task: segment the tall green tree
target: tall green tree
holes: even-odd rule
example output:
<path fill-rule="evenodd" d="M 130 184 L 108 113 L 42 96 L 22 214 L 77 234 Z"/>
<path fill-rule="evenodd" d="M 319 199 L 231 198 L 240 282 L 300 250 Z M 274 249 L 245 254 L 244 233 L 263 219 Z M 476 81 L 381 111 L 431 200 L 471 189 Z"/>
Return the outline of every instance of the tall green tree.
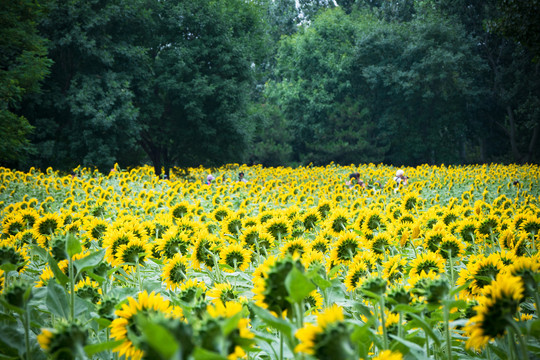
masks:
<path fill-rule="evenodd" d="M 214 165 L 243 159 L 244 152 L 251 135 L 246 113 L 253 76 L 253 69 L 260 60 L 262 28 L 260 24 L 259 8 L 255 4 L 239 0 L 163 1 L 147 1 L 149 12 L 148 28 L 140 32 L 143 46 L 146 50 L 144 58 L 145 71 L 133 82 L 139 116 L 138 120 L 142 127 L 141 144 L 154 165 L 156 174 L 160 175 L 163 167 L 167 175 L 171 166 Z"/>
<path fill-rule="evenodd" d="M 276 79 L 268 84 L 267 96 L 280 107 L 292 127 L 295 137 L 293 145 L 298 160 L 303 162 L 326 163 L 333 160 L 342 163 L 381 162 L 416 164 L 423 163 L 457 162 L 461 159 L 458 145 L 463 141 L 462 136 L 466 121 L 469 99 L 477 94 L 474 77 L 482 68 L 480 60 L 473 52 L 462 28 L 435 16 L 400 22 L 380 20 L 375 12 L 354 12 L 349 15 L 338 9 L 324 11 L 311 25 L 295 35 L 283 39 L 278 56 Z"/>
<path fill-rule="evenodd" d="M 36 25 L 42 15 L 42 9 L 35 1 L 27 0 L 16 1 L 8 0 L 0 0 L 0 140 L 0 166 L 16 166 L 29 155 L 32 149 L 29 138 L 32 131 L 32 127 L 26 118 L 18 113 L 23 97 L 29 94 L 38 92 L 40 88 L 40 81 L 47 75 L 51 62 L 46 56 L 46 40 L 37 33 Z"/>
<path fill-rule="evenodd" d="M 504 161 L 525 162 L 538 161 L 540 157 L 540 119 L 536 109 L 540 108 L 540 66 L 532 61 L 537 56 L 538 34 L 534 34 L 536 15 L 537 2 L 502 1 L 494 0 L 480 2 L 471 0 L 435 0 L 428 3 L 430 7 L 439 11 L 446 17 L 451 17 L 455 22 L 463 24 L 470 38 L 475 45 L 476 54 L 482 58 L 488 69 L 478 84 L 484 88 L 485 95 L 479 105 L 479 116 L 471 123 L 472 135 L 477 138 L 481 161 Z"/>
<path fill-rule="evenodd" d="M 109 170 L 115 162 L 132 163 L 138 160 L 137 144 L 139 129 L 137 118 L 138 110 L 133 103 L 132 78 L 145 50 L 134 44 L 133 30 L 139 22 L 139 14 L 136 1 L 126 0 L 75 0 L 71 1 L 51 0 L 48 4 L 47 15 L 41 22 L 39 27 L 41 34 L 50 40 L 48 56 L 54 61 L 50 75 L 43 84 L 43 93 L 28 99 L 24 107 L 24 113 L 36 128 L 33 140 L 39 152 L 32 160 L 31 165 L 44 167 L 49 166 L 67 170 L 78 165 L 95 166 L 102 170 Z"/>

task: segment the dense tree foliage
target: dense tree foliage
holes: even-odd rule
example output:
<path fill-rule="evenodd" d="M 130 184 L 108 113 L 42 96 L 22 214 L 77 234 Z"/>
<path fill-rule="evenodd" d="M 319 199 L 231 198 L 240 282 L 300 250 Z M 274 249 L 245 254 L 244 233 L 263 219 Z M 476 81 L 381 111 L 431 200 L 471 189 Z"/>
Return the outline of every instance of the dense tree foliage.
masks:
<path fill-rule="evenodd" d="M 337 0 L 183 0 L 47 0 L 39 3 L 27 0 L 1 3 L 2 29 L 1 58 L 2 142 L 0 154 L 2 165 L 71 168 L 79 164 L 107 170 L 116 162 L 126 166 L 152 162 L 158 175 L 174 166 L 215 165 L 227 162 L 262 163 L 266 165 L 379 162 L 414 165 L 422 163 L 539 162 L 540 88 L 537 23 L 534 18 L 536 1 L 523 3 L 506 0 L 473 1 L 469 0 L 363 0 L 359 1 Z M 38 81 L 46 75 L 49 62 L 54 63 L 40 90 Z M 30 141 L 26 141 L 33 126 L 35 130 Z"/>
<path fill-rule="evenodd" d="M 23 96 L 38 91 L 40 82 L 48 72 L 50 61 L 46 56 L 45 39 L 38 34 L 36 27 L 36 22 L 40 15 L 41 9 L 34 1 L 28 0 L 13 1 L 9 0 L 0 0 L 0 138 L 0 165 L 7 166 L 16 164 L 17 160 L 25 158 L 32 149 L 28 137 L 33 129 L 27 119 L 18 113 Z"/>

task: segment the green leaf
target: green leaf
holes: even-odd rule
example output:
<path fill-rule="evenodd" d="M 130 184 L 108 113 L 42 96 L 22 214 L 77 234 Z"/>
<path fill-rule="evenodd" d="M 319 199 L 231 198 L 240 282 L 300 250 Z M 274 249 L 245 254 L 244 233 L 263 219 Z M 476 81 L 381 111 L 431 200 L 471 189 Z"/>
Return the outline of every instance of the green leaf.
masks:
<path fill-rule="evenodd" d="M 389 333 L 389 337 L 393 339 L 406 346 L 406 348 L 415 353 L 414 356 L 415 359 L 427 359 L 426 353 L 424 348 L 417 344 L 399 337 Z"/>
<path fill-rule="evenodd" d="M 100 352 L 111 350 L 118 346 L 124 342 L 124 340 L 117 340 L 115 341 L 110 341 L 96 344 L 86 345 L 84 348 L 85 353 L 89 356 L 92 356 Z"/>
<path fill-rule="evenodd" d="M 194 350 L 193 356 L 195 360 L 227 360 L 227 357 L 225 357 L 217 353 L 209 351 L 205 349 L 198 347 Z"/>
<path fill-rule="evenodd" d="M 69 282 L 69 277 L 62 272 L 59 268 L 57 263 L 55 259 L 49 254 L 48 257 L 48 263 L 52 271 L 55 276 L 56 281 L 57 281 L 61 284 L 59 285 L 64 285 Z M 49 282 L 54 281 L 52 278 Z"/>
<path fill-rule="evenodd" d="M 65 290 L 63 286 L 59 285 L 54 279 L 51 279 L 47 286 L 47 292 L 46 303 L 47 307 L 54 315 L 62 317 L 68 319 L 70 310 L 68 298 Z"/>
<path fill-rule="evenodd" d="M 294 266 L 287 276 L 285 280 L 285 286 L 289 294 L 289 296 L 293 301 L 295 303 L 299 303 L 309 295 L 316 287 L 312 281 L 308 278 L 295 266 Z"/>
<path fill-rule="evenodd" d="M 238 313 L 231 317 L 226 320 L 222 327 L 222 330 L 225 336 L 229 335 L 229 334 L 237 328 L 239 322 L 242 317 L 242 312 L 238 312 Z"/>
<path fill-rule="evenodd" d="M 137 320 L 139 321 L 141 326 L 141 330 L 145 338 L 153 349 L 157 351 L 166 359 L 171 359 L 176 352 L 178 351 L 179 347 L 178 343 L 171 333 L 167 329 L 160 325 L 150 321 L 149 322 L 146 318 L 140 317 Z"/>
<path fill-rule="evenodd" d="M 323 278 L 318 274 L 314 276 L 311 279 L 320 289 L 324 291 L 325 290 L 331 286 L 332 284 L 331 282 Z"/>
<path fill-rule="evenodd" d="M 466 283 L 461 285 L 461 286 L 453 288 L 449 293 L 449 297 L 452 297 L 468 287 L 473 282 L 471 281 L 470 281 Z"/>
<path fill-rule="evenodd" d="M 71 258 L 75 255 L 81 252 L 82 252 L 82 246 L 78 237 L 70 233 L 67 237 L 67 244 L 66 248 L 68 256 Z"/>
<path fill-rule="evenodd" d="M 273 328 L 281 332 L 288 337 L 292 337 L 293 330 L 292 326 L 288 321 L 278 318 L 274 316 L 268 311 L 255 305 L 251 305 L 250 308 L 256 317 L 260 318 L 264 323 Z"/>
<path fill-rule="evenodd" d="M 89 255 L 81 259 L 78 259 L 74 261 L 74 266 L 77 270 L 77 274 L 80 274 L 81 272 L 94 267 L 100 264 L 104 257 L 105 253 L 105 249 L 100 249 L 100 250 L 93 252 Z"/>
<path fill-rule="evenodd" d="M 359 357 L 363 359 L 368 358 L 369 351 L 373 343 L 373 335 L 370 328 L 372 321 L 369 322 L 362 326 L 356 326 L 351 336 L 351 341 L 358 346 L 358 353 Z"/>
<path fill-rule="evenodd" d="M 409 313 L 409 317 L 410 315 L 414 320 L 410 321 L 408 324 L 414 327 L 416 325 L 417 325 L 423 329 L 427 335 L 433 339 L 438 346 L 442 345 L 441 344 L 439 337 L 433 332 L 432 328 L 424 319 L 417 315 L 413 313 Z"/>

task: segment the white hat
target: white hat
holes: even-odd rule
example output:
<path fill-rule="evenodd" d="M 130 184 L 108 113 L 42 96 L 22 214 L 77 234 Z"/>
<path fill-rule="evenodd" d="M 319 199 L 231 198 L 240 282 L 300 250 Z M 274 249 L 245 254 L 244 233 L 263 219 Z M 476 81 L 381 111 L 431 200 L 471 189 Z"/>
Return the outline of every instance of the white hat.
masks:
<path fill-rule="evenodd" d="M 397 169 L 396 175 L 397 177 L 402 176 L 404 175 L 404 171 L 400 169 L 398 171 Z"/>
<path fill-rule="evenodd" d="M 207 177 L 207 180 L 210 181 L 214 180 L 216 178 L 212 175 L 210 173 Z"/>

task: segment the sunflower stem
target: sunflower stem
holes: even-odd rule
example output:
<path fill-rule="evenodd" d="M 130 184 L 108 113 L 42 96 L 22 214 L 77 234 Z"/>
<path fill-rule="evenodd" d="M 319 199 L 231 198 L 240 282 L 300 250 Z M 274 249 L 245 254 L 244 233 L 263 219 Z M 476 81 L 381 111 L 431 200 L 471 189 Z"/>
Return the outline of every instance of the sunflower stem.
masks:
<path fill-rule="evenodd" d="M 509 330 L 507 333 L 508 349 L 509 358 L 510 360 L 514 360 L 515 359 L 514 350 L 516 346 L 515 341 L 514 342 L 512 338 L 512 334 Z"/>
<path fill-rule="evenodd" d="M 388 350 L 388 339 L 384 313 L 385 304 L 384 299 L 384 294 L 381 294 L 380 300 L 379 303 L 381 311 L 381 321 L 383 333 L 383 344 L 384 350 Z"/>
<path fill-rule="evenodd" d="M 444 304 L 444 315 L 445 329 L 445 333 L 447 345 L 447 358 L 448 360 L 452 360 L 452 343 L 450 334 L 449 319 L 449 305 L 446 301 Z"/>
<path fill-rule="evenodd" d="M 68 256 L 69 262 L 69 272 L 70 292 L 70 318 L 73 322 L 74 318 L 74 303 L 75 299 L 74 280 L 74 271 L 73 260 L 72 256 Z"/>
<path fill-rule="evenodd" d="M 450 275 L 451 287 L 455 286 L 454 285 L 454 269 L 453 262 L 452 251 L 450 248 L 449 253 L 449 257 Z"/>
<path fill-rule="evenodd" d="M 516 322 L 512 319 L 511 318 L 509 322 L 510 326 L 509 330 L 513 332 L 515 332 L 515 337 L 517 337 L 518 342 L 520 346 L 522 354 L 521 355 L 520 359 L 525 360 L 529 360 L 529 356 L 527 348 L 527 345 L 523 338 L 521 331 Z"/>
<path fill-rule="evenodd" d="M 30 345 L 29 334 L 30 327 L 29 310 L 28 303 L 25 304 L 24 321 L 25 341 L 26 354 L 25 355 L 26 359 L 29 360 L 31 359 Z"/>
<path fill-rule="evenodd" d="M 136 258 L 136 273 L 139 290 L 139 292 L 142 292 L 142 282 L 140 274 L 140 265 L 138 255 Z"/>

